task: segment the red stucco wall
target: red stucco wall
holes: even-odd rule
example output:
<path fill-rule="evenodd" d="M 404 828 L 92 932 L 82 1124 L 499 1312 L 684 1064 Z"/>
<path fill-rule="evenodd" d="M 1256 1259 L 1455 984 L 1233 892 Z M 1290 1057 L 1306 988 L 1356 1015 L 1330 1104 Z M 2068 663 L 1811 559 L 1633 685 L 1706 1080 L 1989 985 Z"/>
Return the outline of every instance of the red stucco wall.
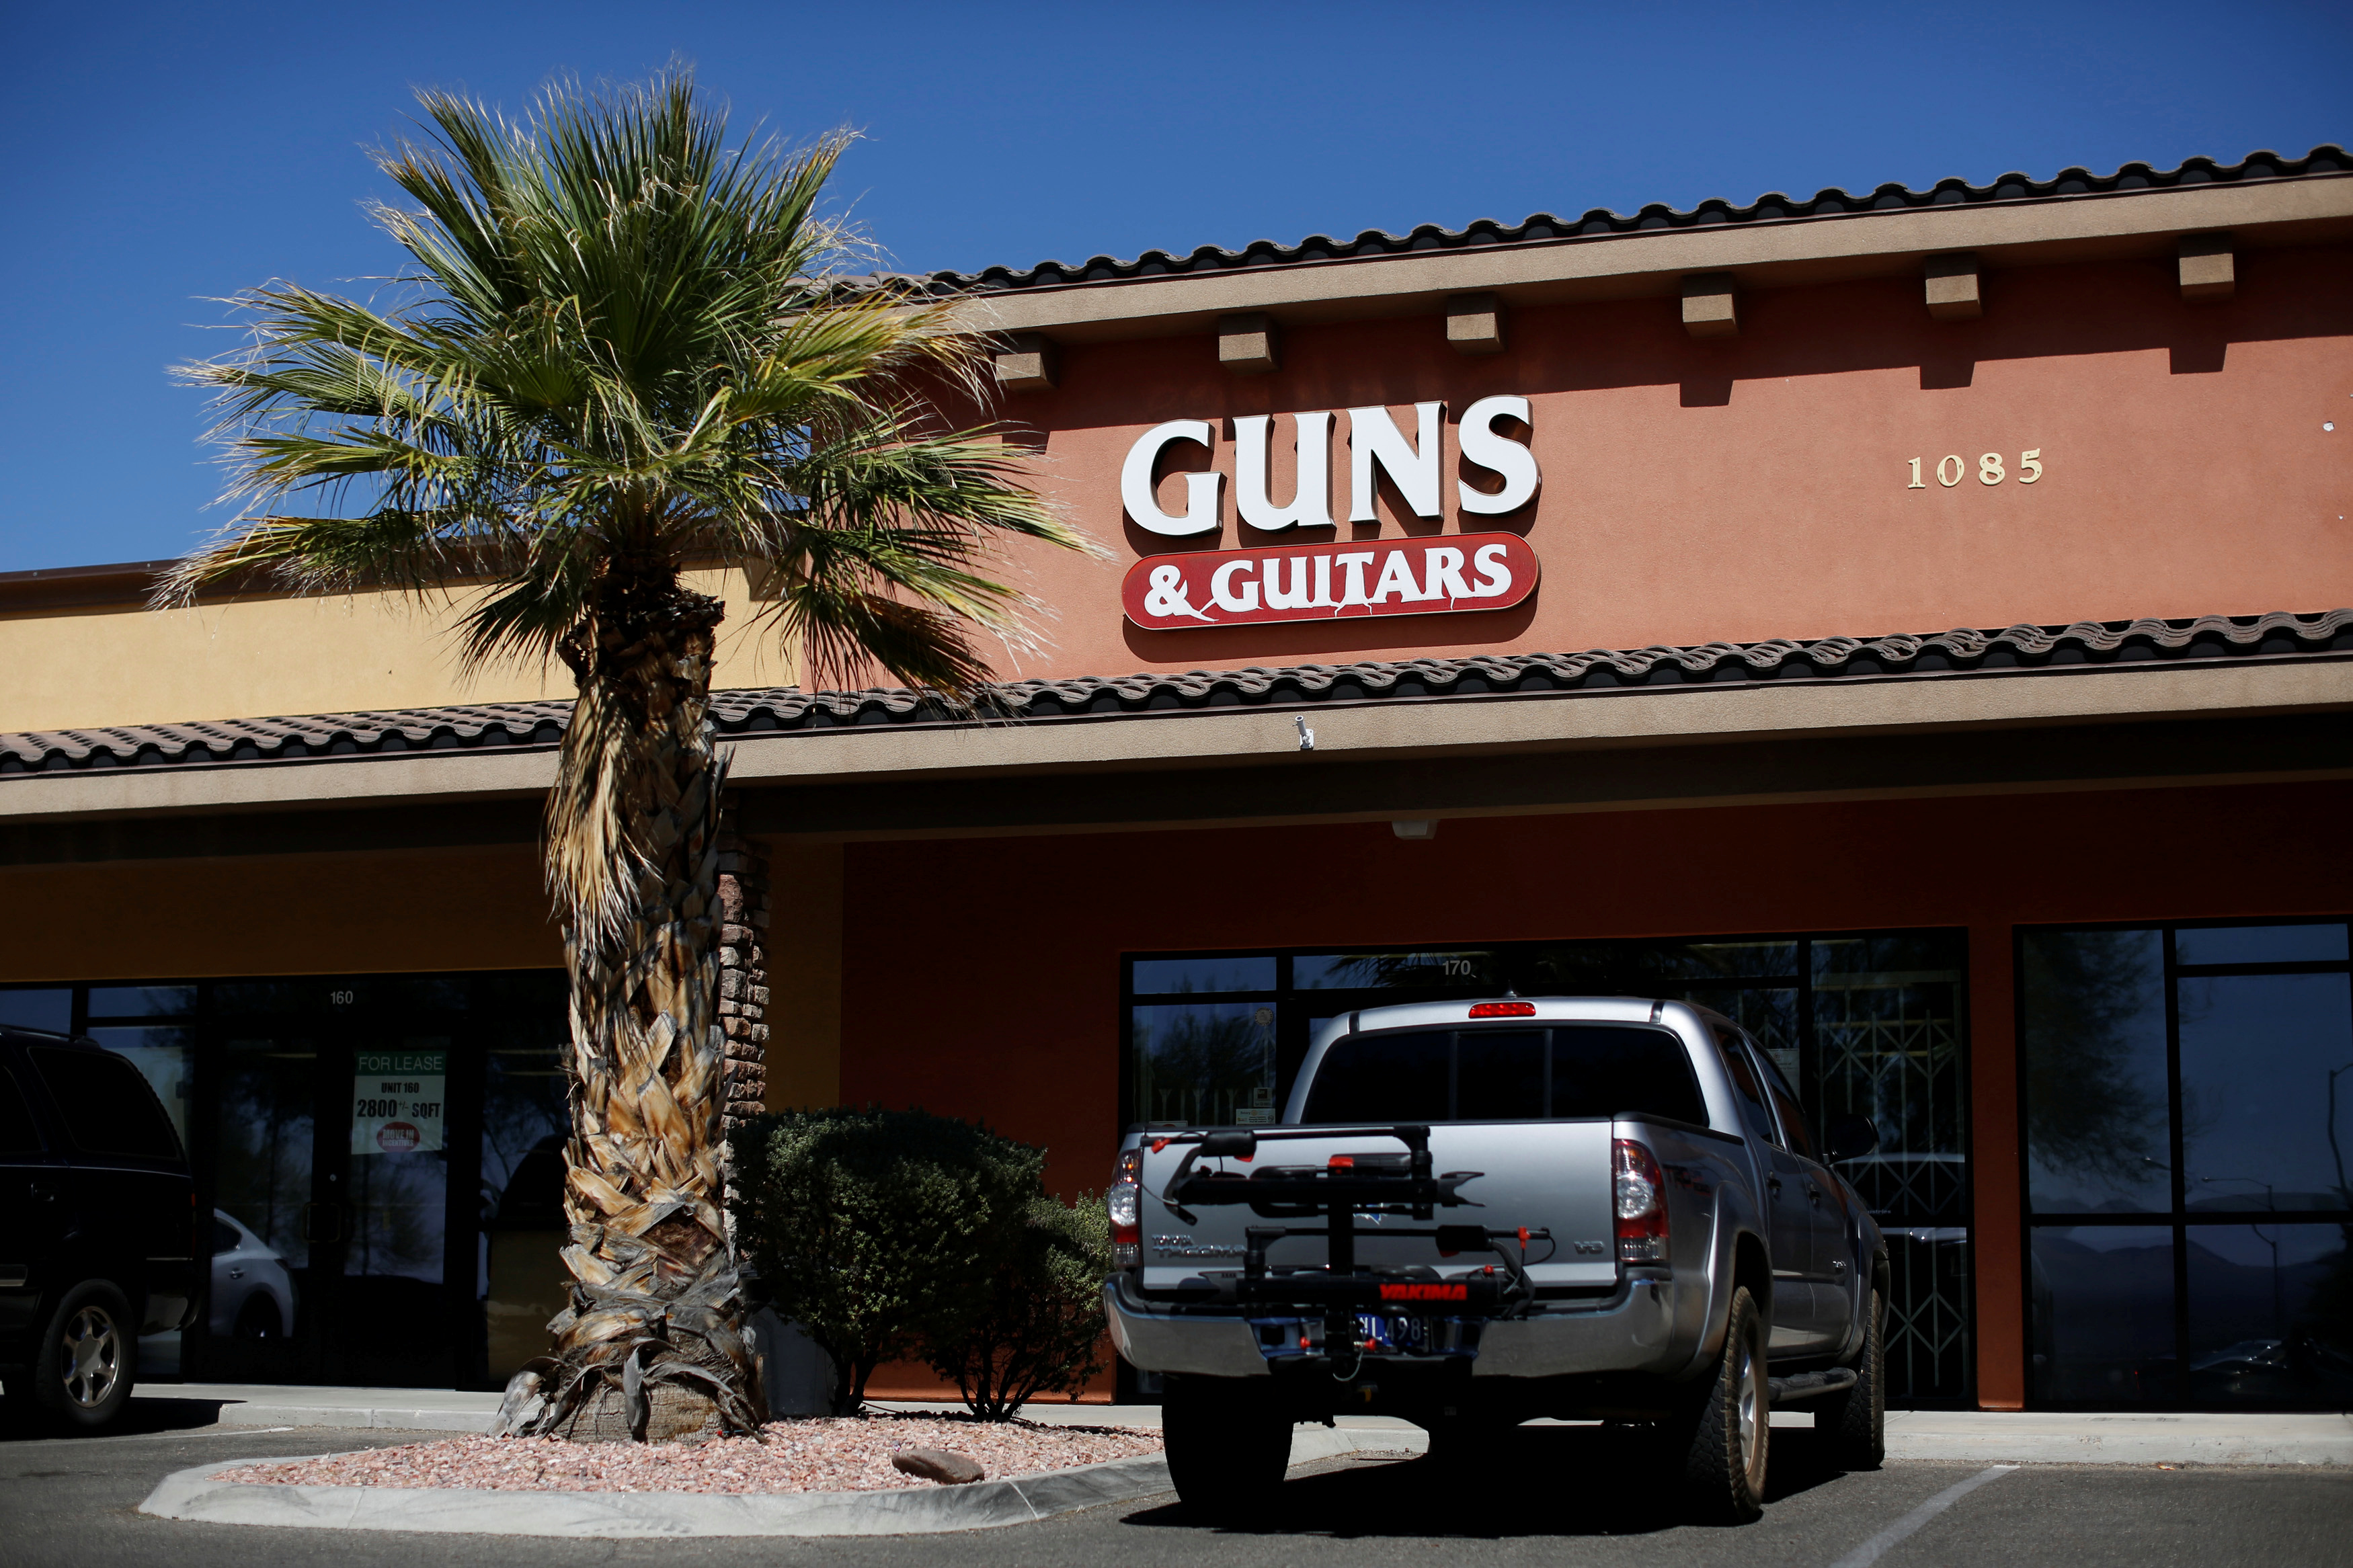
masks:
<path fill-rule="evenodd" d="M 1025 584 L 1052 608 L 1051 648 L 1008 665 L 1008 673 L 1057 676 L 1483 651 L 1567 650 L 2336 606 L 2352 602 L 2353 253 L 2317 249 L 2242 252 L 2235 299 L 2203 305 L 2180 300 L 2170 260 L 1989 271 L 1982 319 L 1933 322 L 1914 278 L 1746 293 L 1736 339 L 1693 340 L 1670 299 L 1521 310 L 1509 316 L 1504 353 L 1470 358 L 1449 350 L 1435 315 L 1288 330 L 1279 372 L 1245 377 L 1221 371 L 1208 334 L 1063 348 L 1058 388 L 1006 398 L 1002 413 L 1043 433 L 1038 482 L 1113 552 L 1099 563 L 1043 552 L 1024 558 Z M 1121 619 L 1117 584 L 1140 553 L 1329 541 L 1333 530 L 1263 534 L 1236 522 L 1229 478 L 1220 534 L 1177 541 L 1136 530 L 1119 507 L 1118 468 L 1134 437 L 1159 421 L 1388 405 L 1409 433 L 1411 402 L 1444 397 L 1451 420 L 1477 396 L 1528 395 L 1545 489 L 1515 519 L 1473 521 L 1525 531 L 1544 561 L 1545 581 L 1532 603 L 1511 611 L 1261 627 L 1142 632 Z M 1979 483 L 1978 455 L 2000 451 L 2014 474 L 2025 448 L 2040 448 L 2046 473 L 2034 485 Z M 1463 529 L 1452 505 L 1455 428 L 1448 426 L 1444 523 L 1401 525 L 1386 498 L 1379 536 Z M 1277 419 L 1275 498 L 1290 496 L 1289 420 Z M 1945 454 L 1963 457 L 1968 477 L 1948 491 L 1932 479 Z M 1333 493 L 1344 514 L 1349 474 L 1337 419 Z M 1231 429 L 1223 425 L 1212 466 L 1232 472 Z M 1931 475 L 1924 490 L 1906 489 L 1914 456 Z M 1181 510 L 1181 480 L 1167 478 L 1162 504 Z M 1183 445 L 1171 457 L 1197 467 L 1200 448 Z"/>
<path fill-rule="evenodd" d="M 842 1098 L 976 1117 L 1050 1150 L 1049 1181 L 1065 1194 L 1103 1184 L 1116 1139 L 1119 960 L 1123 952 L 1328 943 L 1339 946 L 1958 925 L 1969 931 L 1980 1398 L 1990 1406 L 2020 1405 L 2025 1386 L 2010 932 L 2014 923 L 2342 912 L 2353 884 L 2353 783 L 1448 820 L 1434 842 L 1399 842 L 1384 825 L 851 845 L 847 852 Z"/>

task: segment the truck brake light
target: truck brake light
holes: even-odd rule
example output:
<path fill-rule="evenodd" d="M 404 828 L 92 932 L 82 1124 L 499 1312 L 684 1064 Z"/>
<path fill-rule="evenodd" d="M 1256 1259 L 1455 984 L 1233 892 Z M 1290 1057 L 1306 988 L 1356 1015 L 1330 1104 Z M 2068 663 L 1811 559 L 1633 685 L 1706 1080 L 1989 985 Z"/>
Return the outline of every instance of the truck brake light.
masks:
<path fill-rule="evenodd" d="M 1668 1258 L 1669 1218 L 1662 1171 L 1651 1152 L 1642 1142 L 1629 1139 L 1613 1140 L 1613 1210 L 1618 1257 L 1623 1262 L 1663 1262 Z"/>
<path fill-rule="evenodd" d="M 1469 1010 L 1469 1017 L 1472 1019 L 1504 1017 L 1534 1017 L 1536 1011 L 1535 1004 L 1521 1001 L 1482 1003 L 1475 1005 Z"/>
<path fill-rule="evenodd" d="M 1114 1268 L 1134 1268 L 1141 1263 L 1141 1198 L 1140 1179 L 1143 1153 L 1141 1148 L 1123 1151 L 1117 1160 L 1113 1180 L 1104 1194 L 1110 1226 Z"/>

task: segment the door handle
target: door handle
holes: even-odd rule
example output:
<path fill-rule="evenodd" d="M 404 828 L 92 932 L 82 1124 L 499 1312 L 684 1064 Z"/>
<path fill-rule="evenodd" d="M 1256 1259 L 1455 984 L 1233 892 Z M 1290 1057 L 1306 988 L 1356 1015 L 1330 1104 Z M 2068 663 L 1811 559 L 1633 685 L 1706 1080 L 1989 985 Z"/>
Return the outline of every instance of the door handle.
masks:
<path fill-rule="evenodd" d="M 1807 1194 L 1810 1204 L 1819 1206 L 1821 1199 L 1820 1190 L 1817 1185 L 1810 1182 L 1807 1185 Z"/>
<path fill-rule="evenodd" d="M 1778 1175 L 1768 1175 L 1767 1182 L 1767 1187 L 1769 1194 L 1778 1196 L 1782 1189 L 1782 1181 Z"/>
<path fill-rule="evenodd" d="M 227 1271 L 228 1277 L 233 1280 L 241 1279 L 244 1276 L 245 1271 L 241 1268 L 232 1268 Z"/>
<path fill-rule="evenodd" d="M 55 1202 L 56 1191 L 49 1184 L 37 1182 L 29 1184 L 26 1190 L 30 1197 L 37 1201 L 47 1202 Z"/>

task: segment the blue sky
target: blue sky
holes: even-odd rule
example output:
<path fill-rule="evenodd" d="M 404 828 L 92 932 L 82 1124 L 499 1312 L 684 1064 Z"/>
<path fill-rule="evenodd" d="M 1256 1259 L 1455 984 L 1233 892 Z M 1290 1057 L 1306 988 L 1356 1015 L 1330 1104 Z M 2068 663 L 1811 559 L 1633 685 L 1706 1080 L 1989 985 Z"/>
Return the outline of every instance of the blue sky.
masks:
<path fill-rule="evenodd" d="M 417 0 L 396 8 L 18 3 L 1 24 L 0 165 L 0 571 L 170 556 L 223 521 L 199 397 L 167 382 L 166 366 L 229 346 L 217 298 L 277 277 L 360 294 L 397 262 L 358 206 L 379 188 L 362 148 L 404 128 L 413 85 L 456 87 L 519 108 L 554 74 L 630 79 L 682 58 L 736 112 L 798 140 L 846 123 L 866 134 L 839 174 L 839 194 L 902 268 L 965 268 L 1495 217 L 1874 184 L 2242 154 L 2353 140 L 2353 7 L 2340 4 L 1861 5 L 1355 4 L 889 5 L 455 4 Z"/>

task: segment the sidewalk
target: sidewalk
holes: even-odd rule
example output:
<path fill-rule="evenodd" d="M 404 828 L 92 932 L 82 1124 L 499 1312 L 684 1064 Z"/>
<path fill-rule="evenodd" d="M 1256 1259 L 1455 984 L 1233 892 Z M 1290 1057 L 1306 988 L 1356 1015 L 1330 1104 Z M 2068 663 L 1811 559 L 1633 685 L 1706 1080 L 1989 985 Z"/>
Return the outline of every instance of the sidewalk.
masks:
<path fill-rule="evenodd" d="M 2109 1414 L 1890 1411 L 1887 1454 L 1892 1460 L 1956 1460 L 1976 1463 L 2052 1463 L 2353 1467 L 2353 1419 L 2343 1414 Z M 496 1393 L 280 1385 L 147 1383 L 140 1385 L 134 1398 L 215 1403 L 222 1425 L 264 1427 L 385 1428 L 439 1433 L 488 1431 L 501 1397 Z M 1035 1404 L 1024 1408 L 1025 1417 L 1047 1424 L 1158 1426 L 1159 1406 Z M 1336 1424 L 1353 1447 L 1422 1451 L 1428 1441 L 1419 1427 L 1391 1417 L 1342 1416 Z M 961 1410 L 956 1404 L 876 1401 L 877 1409 L 930 1413 Z M 1809 1427 L 1810 1416 L 1782 1412 L 1773 1417 L 1776 1428 Z"/>

